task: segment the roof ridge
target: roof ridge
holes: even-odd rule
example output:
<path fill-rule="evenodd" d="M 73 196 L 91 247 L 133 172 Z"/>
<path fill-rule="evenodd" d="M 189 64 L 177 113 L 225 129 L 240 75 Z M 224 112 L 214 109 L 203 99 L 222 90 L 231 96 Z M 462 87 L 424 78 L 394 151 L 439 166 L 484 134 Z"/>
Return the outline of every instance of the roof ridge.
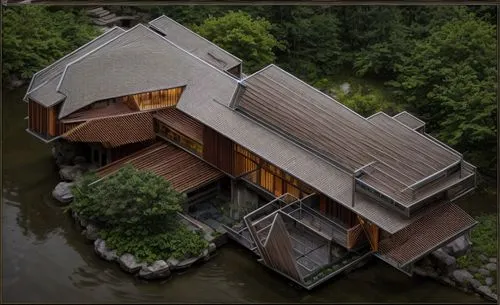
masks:
<path fill-rule="evenodd" d="M 53 77 L 34 88 L 31 88 L 33 81 L 38 74 L 43 72 L 47 70 L 56 64 L 69 56 L 74 54 L 85 47 L 89 45 L 93 42 L 109 34 L 114 31 L 114 30 L 119 29 L 123 30 L 125 32 L 122 28 L 118 26 L 114 26 L 114 27 L 98 36 L 81 46 L 69 53 L 60 58 L 52 63 L 41 70 L 37 71 L 32 77 L 26 93 L 23 99 L 24 100 L 25 100 L 30 92 L 32 92 L 48 82 L 48 81 L 53 79 Z"/>
<path fill-rule="evenodd" d="M 149 25 L 160 31 L 162 30 L 160 29 L 152 24 L 151 25 L 152 22 L 160 19 L 165 18 L 182 27 L 188 31 L 192 33 L 211 44 L 216 46 L 222 50 L 229 55 L 241 62 L 242 64 L 243 60 L 219 46 L 213 42 L 204 37 L 185 26 L 179 23 L 173 19 L 163 14 L 162 15 L 148 22 Z M 164 34 L 168 35 L 167 33 Z"/>

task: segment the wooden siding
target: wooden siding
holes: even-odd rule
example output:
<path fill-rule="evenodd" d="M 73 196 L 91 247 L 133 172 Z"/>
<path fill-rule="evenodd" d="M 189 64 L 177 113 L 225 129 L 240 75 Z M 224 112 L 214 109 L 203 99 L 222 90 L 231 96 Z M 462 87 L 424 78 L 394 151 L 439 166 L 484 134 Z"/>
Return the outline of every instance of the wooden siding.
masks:
<path fill-rule="evenodd" d="M 155 120 L 154 125 L 154 129 L 156 133 L 176 143 L 190 151 L 200 156 L 203 154 L 203 145 L 191 138 L 175 130 L 168 125 L 161 121 Z"/>
<path fill-rule="evenodd" d="M 242 175 L 245 173 L 249 173 L 246 178 L 277 196 L 281 196 L 282 194 L 289 193 L 299 198 L 314 192 L 313 189 L 303 183 L 285 172 L 279 168 L 260 158 L 246 149 L 236 143 L 234 146 L 235 162 L 234 168 L 235 170 L 235 175 Z"/>
<path fill-rule="evenodd" d="M 204 130 L 203 139 L 203 159 L 228 174 L 234 175 L 233 164 L 233 142 L 229 139 L 223 136 L 214 130 L 206 126 L 205 126 Z"/>
<path fill-rule="evenodd" d="M 337 219 L 341 221 L 346 227 L 350 228 L 354 226 L 359 223 L 356 214 L 342 205 L 327 197 L 323 195 L 320 195 L 320 212 L 328 217 Z"/>
<path fill-rule="evenodd" d="M 131 97 L 135 102 L 140 110 L 158 109 L 164 107 L 175 106 L 179 100 L 184 88 L 185 87 L 179 87 L 143 93 L 131 95 Z M 128 97 L 127 102 L 128 104 Z"/>
<path fill-rule="evenodd" d="M 47 138 L 54 137 L 58 135 L 57 124 L 57 116 L 55 107 L 45 107 L 29 99 L 28 108 L 28 128 L 29 130 L 38 134 L 43 137 Z"/>
<path fill-rule="evenodd" d="M 172 107 L 171 107 L 160 110 L 154 114 L 154 118 L 172 128 L 182 134 L 195 141 L 200 144 L 203 144 L 203 133 L 204 125 L 198 121 L 190 117 L 181 111 Z"/>

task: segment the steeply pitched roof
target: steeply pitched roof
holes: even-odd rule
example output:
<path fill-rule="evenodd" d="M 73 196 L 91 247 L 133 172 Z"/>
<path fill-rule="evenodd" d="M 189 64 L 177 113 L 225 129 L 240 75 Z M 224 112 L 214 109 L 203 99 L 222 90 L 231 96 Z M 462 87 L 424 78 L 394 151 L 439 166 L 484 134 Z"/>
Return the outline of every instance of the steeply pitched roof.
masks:
<path fill-rule="evenodd" d="M 149 22 L 150 26 L 166 35 L 166 38 L 183 49 L 208 62 L 218 68 L 223 70 L 227 70 L 241 63 L 243 61 L 215 44 L 176 22 L 164 15 L 163 15 Z"/>
<path fill-rule="evenodd" d="M 56 90 L 62 74 L 67 64 L 83 56 L 89 52 L 109 41 L 126 31 L 118 27 L 114 27 L 91 41 L 48 66 L 34 75 L 28 88 L 25 98 L 29 97 L 35 100 L 42 105 L 46 107 L 52 106 L 64 99 L 64 95 L 60 93 Z"/>
<path fill-rule="evenodd" d="M 96 101 L 115 97 L 168 88 L 186 86 L 180 100 L 191 99 L 207 99 L 214 98 L 219 99 L 223 96 L 232 94 L 237 81 L 229 75 L 187 52 L 145 26 L 140 24 L 67 66 L 59 86 L 59 91 L 67 96 L 59 114 L 59 118 L 63 118 L 69 114 Z"/>

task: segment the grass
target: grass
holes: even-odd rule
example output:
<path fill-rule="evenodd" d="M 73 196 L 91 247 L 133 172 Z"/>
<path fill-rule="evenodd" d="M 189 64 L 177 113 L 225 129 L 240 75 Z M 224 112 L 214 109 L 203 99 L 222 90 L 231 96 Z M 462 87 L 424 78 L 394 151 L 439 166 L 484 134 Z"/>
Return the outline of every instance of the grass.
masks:
<path fill-rule="evenodd" d="M 460 268 L 467 269 L 472 267 L 479 268 L 487 263 L 480 260 L 480 255 L 483 255 L 489 258 L 493 257 L 498 258 L 497 246 L 497 215 L 493 214 L 485 215 L 477 216 L 476 219 L 479 223 L 471 232 L 471 237 L 472 245 L 469 253 L 457 259 L 457 263 Z M 485 284 L 485 276 L 479 273 L 475 273 L 474 277 L 482 283 Z M 496 278 L 496 271 L 491 271 L 490 277 Z"/>

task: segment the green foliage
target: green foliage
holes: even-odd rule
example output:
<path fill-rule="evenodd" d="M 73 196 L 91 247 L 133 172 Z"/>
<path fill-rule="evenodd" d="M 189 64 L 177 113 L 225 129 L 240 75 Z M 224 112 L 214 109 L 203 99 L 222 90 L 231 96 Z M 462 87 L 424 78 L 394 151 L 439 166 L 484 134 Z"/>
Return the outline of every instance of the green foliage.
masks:
<path fill-rule="evenodd" d="M 496 242 L 497 238 L 497 215 L 493 214 L 486 215 L 482 215 L 475 218 L 479 223 L 472 229 L 471 236 L 472 246 L 469 253 L 457 259 L 458 265 L 462 268 L 474 267 L 478 268 L 484 264 L 479 257 L 479 255 L 484 255 L 487 257 L 498 257 L 497 246 Z M 481 278 L 474 276 L 479 280 Z"/>
<path fill-rule="evenodd" d="M 427 122 L 430 130 L 438 133 L 438 138 L 462 151 L 466 152 L 466 157 L 483 169 L 496 167 L 496 114 L 497 110 L 496 99 L 496 47 L 495 28 L 486 22 L 478 20 L 470 14 L 465 19 L 455 20 L 446 23 L 434 32 L 426 39 L 418 42 L 411 54 L 403 63 L 397 66 L 399 76 L 391 85 L 398 89 L 397 94 L 408 103 L 411 108 Z"/>
<path fill-rule="evenodd" d="M 159 259 L 167 259 L 172 256 L 181 259 L 189 255 L 199 255 L 207 245 L 206 241 L 199 235 L 188 230 L 177 220 L 177 212 L 181 212 L 181 204 L 185 199 L 185 195 L 179 193 L 172 188 L 169 182 L 158 176 L 146 171 L 139 171 L 129 165 L 121 168 L 118 172 L 107 178 L 91 185 L 90 183 L 98 178 L 91 174 L 85 175 L 73 188 L 74 199 L 70 206 L 80 217 L 97 223 L 101 229 L 100 234 L 110 247 L 116 249 L 120 254 L 128 252 L 143 260 L 150 262 Z"/>
<path fill-rule="evenodd" d="M 36 72 L 97 36 L 99 32 L 95 27 L 90 25 L 89 19 L 77 10 L 56 10 L 43 6 L 28 6 L 5 7 L 3 11 L 3 46 L 2 50 L 3 60 L 3 76 L 6 80 L 11 75 L 15 75 L 21 79 L 29 79 Z"/>
<path fill-rule="evenodd" d="M 210 17 L 203 22 L 200 26 L 195 26 L 194 30 L 204 37 L 223 48 L 227 51 L 242 59 L 244 63 L 243 67 L 248 74 L 274 62 L 274 49 L 283 47 L 270 33 L 271 25 L 267 20 L 260 18 L 253 19 L 250 15 L 241 11 L 235 12 L 231 11 L 220 18 Z"/>
<path fill-rule="evenodd" d="M 104 239 L 109 247 L 116 250 L 118 255 L 126 253 L 132 253 L 140 260 L 150 263 L 156 260 L 162 259 L 165 260 L 171 257 L 181 260 L 190 257 L 200 255 L 209 244 L 204 240 L 200 234 L 190 231 L 185 227 L 181 225 L 176 228 L 167 232 L 159 233 L 149 233 L 145 235 L 139 234 L 133 230 L 120 227 L 114 229 L 104 230 L 100 231 L 100 237 Z"/>
<path fill-rule="evenodd" d="M 371 91 L 365 90 L 360 86 L 356 86 L 350 89 L 352 91 L 346 94 L 340 89 L 335 90 L 335 95 L 337 100 L 364 117 L 367 117 L 377 112 L 382 111 L 389 113 L 395 112 L 396 106 L 391 104 L 385 100 L 382 94 L 378 91 Z"/>

